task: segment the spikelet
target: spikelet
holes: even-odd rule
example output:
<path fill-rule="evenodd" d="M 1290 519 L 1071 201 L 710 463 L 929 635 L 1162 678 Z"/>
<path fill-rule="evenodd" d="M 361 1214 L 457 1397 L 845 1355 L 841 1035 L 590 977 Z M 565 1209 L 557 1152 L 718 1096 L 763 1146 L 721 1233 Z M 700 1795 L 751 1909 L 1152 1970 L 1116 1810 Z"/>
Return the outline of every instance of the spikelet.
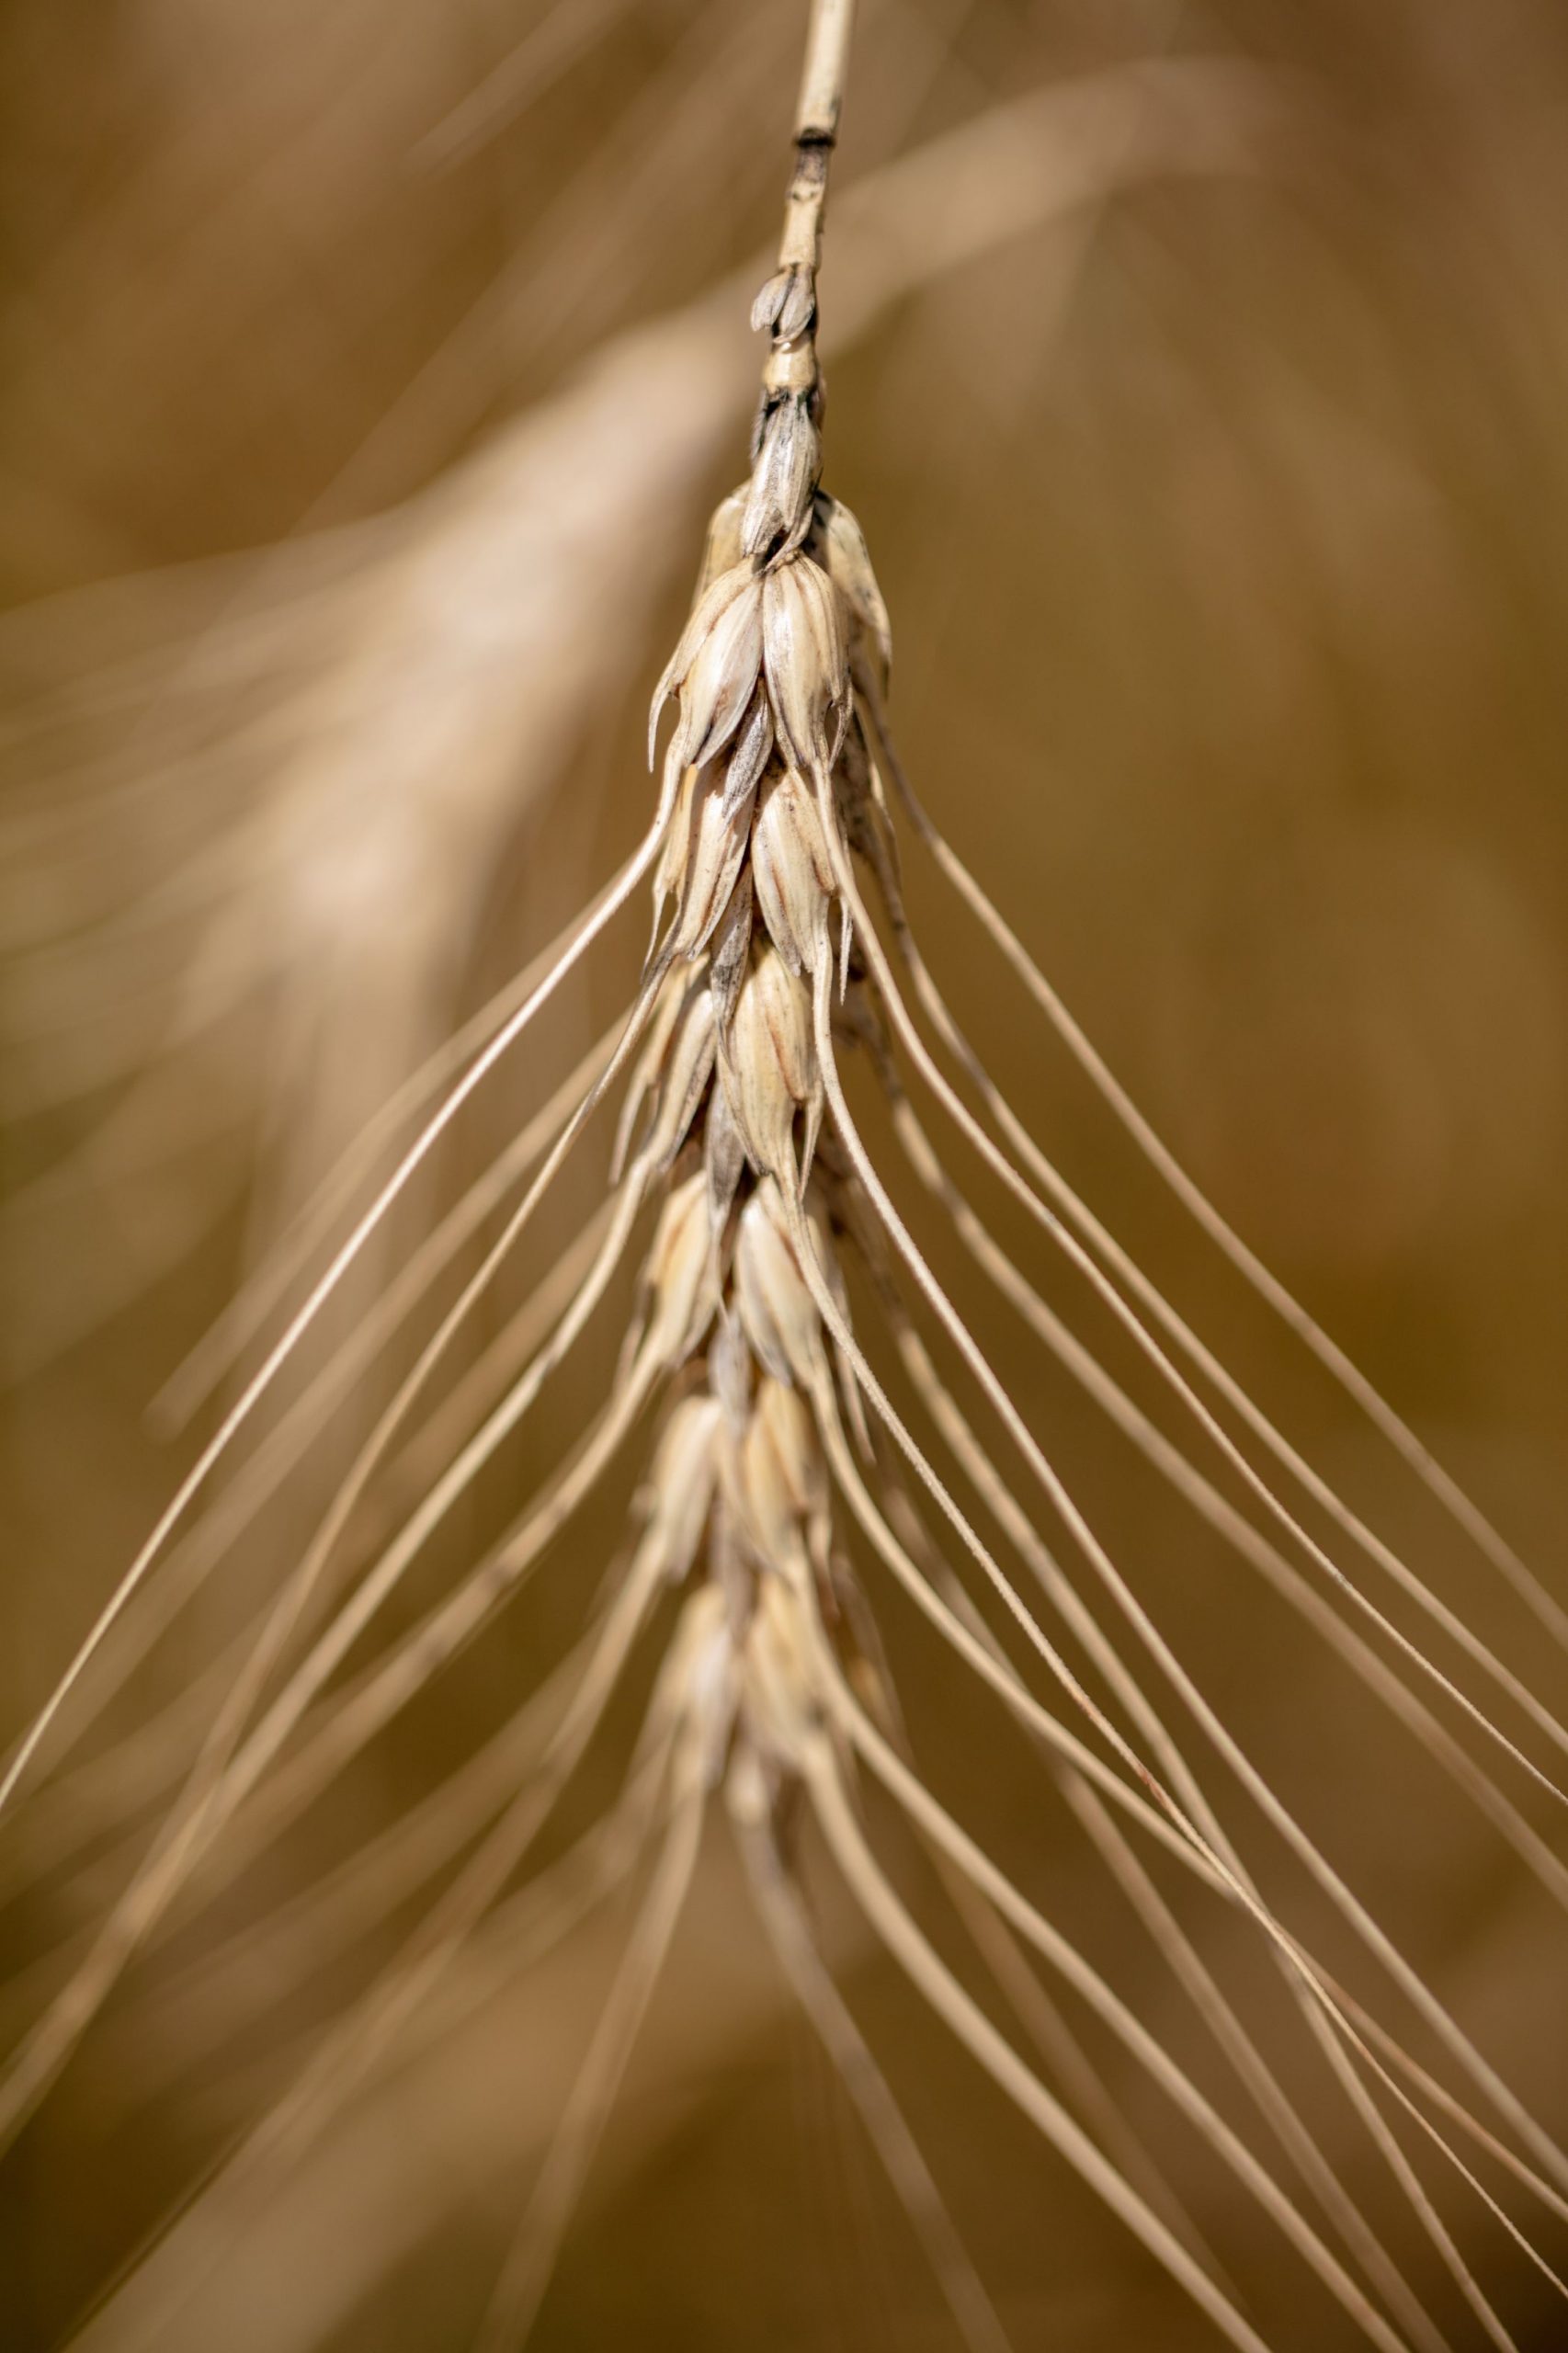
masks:
<path fill-rule="evenodd" d="M 836 594 L 827 575 L 807 554 L 795 552 L 768 571 L 763 581 L 762 644 L 767 688 L 778 744 L 796 767 L 814 776 L 826 773 L 837 755 L 848 716 L 848 669 Z"/>
<path fill-rule="evenodd" d="M 797 770 L 775 769 L 760 795 L 753 830 L 751 868 L 758 907 L 772 944 L 790 972 L 800 976 L 812 972 L 828 948 L 828 917 L 833 888 L 833 870 L 814 801 Z"/>
<path fill-rule="evenodd" d="M 821 449 L 809 394 L 786 394 L 766 412 L 759 435 L 756 463 L 742 517 L 741 544 L 744 554 L 754 559 L 774 558 L 794 552 L 812 523 L 810 500 L 821 472 Z"/>
<path fill-rule="evenodd" d="M 753 945 L 750 967 L 740 986 L 733 1017 L 724 1035 L 721 1075 L 734 1121 L 754 1168 L 798 1194 L 809 1172 L 823 1108 L 823 1087 L 815 1059 L 810 995 L 767 940 Z M 797 1112 L 805 1114 L 805 1135 L 797 1164 L 794 1135 Z"/>

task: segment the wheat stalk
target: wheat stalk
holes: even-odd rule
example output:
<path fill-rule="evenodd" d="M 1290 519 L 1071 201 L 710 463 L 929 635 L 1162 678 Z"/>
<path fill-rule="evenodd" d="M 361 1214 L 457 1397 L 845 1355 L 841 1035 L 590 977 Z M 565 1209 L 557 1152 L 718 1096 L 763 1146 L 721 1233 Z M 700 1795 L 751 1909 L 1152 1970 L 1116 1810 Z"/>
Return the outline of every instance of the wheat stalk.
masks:
<path fill-rule="evenodd" d="M 597 1894 L 647 1859 L 623 1961 L 491 2304 L 482 2342 L 504 2347 L 532 2328 L 556 2254 L 681 1918 L 710 1810 L 731 1829 L 782 1970 L 858 2105 L 963 2337 L 973 2347 L 1007 2342 L 924 2155 L 818 1948 L 798 1826 L 807 1815 L 874 1934 L 978 2064 L 1225 2340 L 1256 2353 L 1267 2340 L 1047 2005 L 1027 1946 L 1186 2118 L 1358 2339 L 1388 2353 L 1449 2341 L 1385 2234 L 1359 2209 L 1281 2071 L 1238 2017 L 1147 1866 L 1139 1842 L 1263 1942 L 1324 2067 L 1477 2326 L 1502 2347 L 1516 2341 L 1413 2161 L 1398 2124 L 1503 2222 L 1522 2257 L 1561 2287 L 1548 2259 L 1464 2154 L 1466 2142 L 1559 2220 L 1568 2213 L 1568 2157 L 1484 2057 L 1249 1758 L 1129 1583 L 937 1276 L 864 1134 L 849 1086 L 879 1104 L 920 1187 L 983 1272 L 1174 1487 L 1328 1640 L 1567 1905 L 1568 1873 L 1500 1774 L 1562 1793 L 1529 1742 L 1568 1755 L 1568 1734 L 1522 1680 L 1353 1514 L 1223 1370 L 1067 1185 L 994 1085 L 922 958 L 902 899 L 894 810 L 902 810 L 1165 1174 L 1555 1627 L 1554 1605 L 1326 1339 L 1248 1259 L 1127 1101 L 920 806 L 899 764 L 888 719 L 891 632 L 858 523 L 823 487 L 817 276 L 852 13 L 846 0 L 813 8 L 778 266 L 757 294 L 753 324 L 769 336 L 749 476 L 713 516 L 691 617 L 655 690 L 649 764 L 675 702 L 655 813 L 638 850 L 527 984 L 498 1012 L 457 1082 L 290 1318 L 151 1538 L 82 1659 L 135 1594 L 211 1468 L 392 1203 L 489 1074 L 618 915 L 651 882 L 653 939 L 633 1005 L 430 1247 L 431 1266 L 528 1184 L 362 1447 L 317 1534 L 245 1643 L 177 1802 L 63 1994 L 0 2076 L 0 2131 L 16 2131 L 199 1869 L 220 1871 L 358 1754 L 518 1590 L 648 1419 L 659 1423 L 631 1535 L 578 1646 L 476 1769 L 279 1927 L 312 1948 L 426 1881 L 433 1857 L 464 1857 L 389 1970 L 255 2131 L 210 2194 L 220 2226 L 425 2017 L 475 1940 L 564 1932 Z M 1308 2194 L 1285 2185 L 1101 1971 L 975 1841 L 915 1765 L 858 1553 L 897 1586 L 960 1663 L 1037 1745 L 1059 1790 L 1174 1971 Z M 335 1694 L 358 1637 L 374 1622 L 452 1507 L 512 1435 L 631 1260 L 651 1211 L 635 1310 L 612 1389 L 576 1448 L 483 1561 Z M 597 1108 L 625 1077 L 610 1195 L 559 1296 L 546 1290 L 507 1337 L 479 1411 L 409 1427 L 457 1334 L 486 1294 Z M 1177 1406 L 1198 1459 L 1173 1442 L 1077 1340 L 992 1233 L 938 1155 L 904 1086 L 912 1073 L 982 1164 L 1087 1284 Z M 1462 2097 L 1346 1986 L 1244 1860 L 1191 1735 L 1210 1749 L 1466 2088 Z M 507 1899 L 640 1653 L 658 1665 L 616 1810 L 550 1874 Z M 1005 2035 L 927 1931 L 887 1870 L 863 1799 L 876 1782 L 939 1860 L 959 1916 L 1017 2012 L 1024 2036 Z M 1369 1596 L 1288 1498 L 1293 1487 L 1461 1651 L 1528 1726 L 1516 1738 Z M 415 1500 L 322 1626 L 315 1623 L 371 1484 L 412 1445 Z M 1017 1494 L 922 1331 L 935 1328 L 1040 1496 Z M 16 1791 L 71 1677 L 15 1758 L 0 1802 Z M 372 1317 L 333 1377 L 350 1378 L 385 1324 Z M 1234 1409 L 1266 1467 L 1231 1434 L 1212 1398 Z M 1268 1523 L 1242 1514 L 1211 1472 L 1234 1480 Z M 1040 1531 L 1040 1505 L 1075 1563 L 1071 1574 Z M 928 1422 L 957 1472 L 941 1469 L 916 1426 Z M 1449 1729 L 1440 1705 L 1479 1735 L 1479 1754 Z"/>

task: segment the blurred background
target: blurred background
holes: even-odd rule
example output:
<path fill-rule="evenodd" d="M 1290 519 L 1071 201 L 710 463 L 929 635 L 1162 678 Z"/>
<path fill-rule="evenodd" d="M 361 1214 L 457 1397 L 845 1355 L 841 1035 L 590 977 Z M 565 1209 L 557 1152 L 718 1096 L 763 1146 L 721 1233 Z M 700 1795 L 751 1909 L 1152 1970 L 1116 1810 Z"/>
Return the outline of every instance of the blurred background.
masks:
<path fill-rule="evenodd" d="M 758 358 L 745 308 L 776 233 L 803 21 L 801 0 L 9 0 L 0 14 L 0 1110 L 6 1376 L 0 1717 L 7 1740 L 46 1692 L 212 1427 L 233 1365 L 191 1358 L 397 1086 L 565 922 L 637 838 L 645 698 L 678 631 L 709 508 L 741 476 Z M 1551 0 L 864 0 L 829 217 L 827 483 L 865 527 L 893 620 L 893 706 L 905 758 L 937 817 L 1143 1107 L 1239 1228 L 1568 1601 L 1568 26 Z M 606 1494 L 525 1605 L 327 1797 L 167 1936 L 119 1996 L 6 2163 L 0 2337 L 17 2353 L 60 2343 L 366 1981 L 418 1904 L 315 1946 L 267 1940 L 299 1892 L 406 1815 L 560 1655 L 598 1581 L 626 1488 Z M 768 1961 L 720 1836 L 536 2341 L 540 2347 L 943 2347 L 955 2340 L 846 2103 Z M 1028 1414 L 1201 1682 L 1491 2054 L 1568 2131 L 1562 1924 L 1479 1817 L 974 1291 L 974 1314 Z M 232 2353 L 458 2347 L 468 2340 L 601 1997 L 622 1916 L 476 1987 L 204 2262 L 199 2196 L 142 2278 L 190 2282 L 158 2344 Z M 912 851 L 915 924 L 1013 1102 L 1138 1256 L 1314 1461 L 1560 1710 L 1565 1676 L 1494 1574 L 1155 1184 L 979 936 Z M 278 1563 L 295 1557 L 433 1309 L 373 1356 L 221 1572 L 116 1677 L 0 1854 L 7 2041 L 35 2012 L 149 1839 Z M 1181 2347 L 1208 2341 L 1196 2319 L 922 2016 L 844 1905 L 824 1893 L 843 1983 L 878 2044 L 1018 2346 Z M 1183 2050 L 1201 2044 L 1155 1956 L 1133 1949 L 1115 1898 L 1028 1754 L 892 1610 L 887 1638 L 933 1776 Z M 634 915 L 464 1118 L 261 1427 L 371 1310 L 438 1212 L 558 1083 L 630 993 L 642 941 Z M 1109 2052 L 1096 2052 L 1142 2134 L 1284 2342 L 1347 2343 L 1343 2323 L 1298 2315 L 1231 2180 Z M 474 1495 L 416 1582 L 399 1624 L 449 1581 L 602 1398 L 619 1328 L 612 1313 Z M 603 1172 L 592 1146 L 474 1332 L 471 1362 L 564 1247 Z M 1476 2265 L 1524 2347 L 1561 2344 L 1562 2315 L 1494 2230 Z M 989 1203 L 1035 1274 L 1126 1370 L 1037 1239 Z M 1325 2098 L 1321 2128 L 1369 2209 L 1388 2180 Z M 85 2343 L 148 2341 L 137 2287 L 88 2325 Z M 1208 1924 L 1266 2019 L 1244 1930 Z"/>

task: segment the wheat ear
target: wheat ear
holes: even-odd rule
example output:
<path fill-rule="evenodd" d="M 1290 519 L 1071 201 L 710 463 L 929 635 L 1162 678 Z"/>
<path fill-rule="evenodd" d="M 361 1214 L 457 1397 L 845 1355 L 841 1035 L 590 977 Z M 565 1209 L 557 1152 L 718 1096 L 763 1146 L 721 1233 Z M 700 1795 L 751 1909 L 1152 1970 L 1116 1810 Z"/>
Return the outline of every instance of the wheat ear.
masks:
<path fill-rule="evenodd" d="M 656 1983 L 678 1934 L 716 1792 L 755 1889 L 762 1924 L 922 2234 L 943 2293 L 971 2346 L 1006 2340 L 869 2043 L 834 1986 L 812 1924 L 803 1818 L 877 1936 L 983 2071 L 1225 2342 L 1267 2353 L 1252 2314 L 1085 2066 L 1036 2009 L 1040 2064 L 1025 2058 L 903 1897 L 867 1797 L 874 1780 L 903 1825 L 941 1858 L 942 1887 L 1028 2029 L 1033 1964 L 1025 1947 L 1123 2049 L 1276 2234 L 1299 2281 L 1377 2353 L 1437 2353 L 1446 2340 L 1148 1870 L 1143 1843 L 1262 1945 L 1288 1986 L 1332 2088 L 1408 2206 L 1478 2326 L 1501 2349 L 1515 2343 L 1401 2135 L 1419 2138 L 1554 2289 L 1559 2274 L 1455 2144 L 1460 2132 L 1560 2217 L 1568 2158 L 1344 1880 L 1182 1663 L 926 1256 L 877 1162 L 851 1091 L 881 1096 L 921 1188 L 1004 1297 L 1240 1555 L 1301 1610 L 1561 1894 L 1562 1866 L 1493 1771 L 1434 1712 L 1439 1699 L 1538 1785 L 1554 1786 L 1522 1745 L 1363 1593 L 1274 1482 L 1281 1474 L 1328 1513 L 1534 1730 L 1568 1739 L 1524 1683 L 1309 1471 L 1066 1187 L 990 1079 L 921 957 L 900 897 L 896 801 L 1013 961 L 1034 972 L 914 801 L 887 717 L 891 632 L 858 523 L 823 487 L 817 281 L 852 10 L 815 0 L 778 266 L 752 308 L 769 341 L 748 477 L 713 517 L 693 610 L 653 699 L 650 768 L 676 703 L 653 819 L 640 847 L 472 1058 L 243 1391 L 0 1786 L 1 1802 L 75 1681 L 304 1331 L 461 1105 L 643 881 L 652 881 L 653 940 L 633 1004 L 612 1037 L 483 1188 L 477 1221 L 535 1166 L 256 1631 L 151 1856 L 62 1996 L 0 2076 L 0 2128 L 16 2129 L 68 2055 L 138 1946 L 223 1859 L 306 1802 L 492 1621 L 648 1420 L 658 1422 L 631 1540 L 589 1613 L 590 1630 L 468 1776 L 280 1928 L 341 1934 L 427 1881 L 445 1838 L 466 1857 L 358 2006 L 321 2040 L 209 2193 L 223 2229 L 378 2065 L 456 2001 L 450 1976 L 463 1954 L 541 1934 L 653 1855 L 617 1982 L 504 2265 L 487 2342 L 520 2345 L 542 2305 L 558 2250 Z M 1161 1950 L 1291 2171 L 1264 2159 L 1126 1999 L 943 1803 L 911 1762 L 877 1619 L 894 1592 L 1040 1753 L 1041 1807 L 1062 1803 Z M 334 1688 L 480 1470 L 640 1256 L 641 1281 L 609 1398 L 498 1542 L 346 1688 Z M 601 1226 L 590 1256 L 479 1397 L 410 1436 L 425 1391 L 596 1108 L 630 1072 Z M 1064 1256 L 1267 1524 L 1266 1534 L 1125 1396 L 996 1243 L 949 1174 L 915 1111 L 907 1079 Z M 516 1881 L 644 1651 L 656 1653 L 653 1696 L 600 1847 L 572 1849 L 565 1881 Z M 1291 1922 L 1283 1859 L 1314 1883 L 1380 1988 L 1392 2025 L 1342 1985 Z M 434 1467 L 385 1540 L 354 1548 L 359 1507 L 405 1453 Z M 1439 2048 L 1480 2116 L 1403 2045 L 1413 2024 Z M 1032 1483 L 1028 1501 L 991 1458 L 994 1427 Z M 1271 1467 L 1260 1470 L 1205 1392 L 1233 1407 Z M 931 1348 L 928 1332 L 973 1392 L 974 1420 Z"/>

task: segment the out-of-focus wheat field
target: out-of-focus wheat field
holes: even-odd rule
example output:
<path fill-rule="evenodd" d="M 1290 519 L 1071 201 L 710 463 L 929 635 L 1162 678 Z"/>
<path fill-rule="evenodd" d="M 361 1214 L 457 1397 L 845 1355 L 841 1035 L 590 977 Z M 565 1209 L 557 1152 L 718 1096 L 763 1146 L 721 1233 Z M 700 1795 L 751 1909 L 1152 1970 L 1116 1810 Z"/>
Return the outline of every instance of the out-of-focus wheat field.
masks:
<path fill-rule="evenodd" d="M 639 836 L 646 698 L 683 620 L 706 518 L 745 458 L 758 356 L 745 310 L 777 233 L 804 12 L 798 0 L 14 0 L 0 14 L 0 1111 L 6 1389 L 0 1732 L 7 1745 L 40 1702 L 233 1389 L 169 1383 L 355 1136 L 410 1072 L 566 920 Z M 935 813 L 1125 1082 L 1209 1193 L 1568 1602 L 1568 20 L 1550 0 L 862 0 L 822 280 L 827 484 L 864 525 L 893 628 L 902 746 Z M 196 1910 L 173 1919 L 5 2163 L 0 2339 L 10 2352 L 445 2353 L 470 2341 L 624 1930 L 612 1905 L 538 1966 L 476 1981 L 435 2034 L 358 2099 L 258 2203 L 236 2240 L 210 2243 L 199 2193 L 139 2277 L 94 2308 L 285 2077 L 418 1908 L 358 1936 L 290 1938 L 287 1906 L 330 1860 L 365 1848 L 499 1723 L 599 1583 L 627 1483 L 602 1495 L 525 1602 L 505 1617 L 327 1798 Z M 719 1836 L 535 2338 L 540 2347 L 942 2348 L 958 2340 L 807 2027 L 791 2012 Z M 1019 1404 L 1216 1704 L 1468 2026 L 1559 2131 L 1568 2130 L 1568 1923 L 1299 1624 L 1098 1422 L 936 1238 Z M 1568 1667 L 1407 1471 L 1211 1250 L 1141 1162 L 926 863 L 909 855 L 915 923 L 1014 1105 L 1255 1394 L 1441 1596 L 1561 1711 Z M 82 1948 L 177 1786 L 233 1646 L 291 1563 L 411 1345 L 374 1358 L 282 1493 L 88 1725 L 69 1715 L 0 1845 L 7 2044 Z M 829 1904 L 841 1980 L 880 2051 L 1019 2348 L 1181 2352 L 1210 2341 L 1195 2315 L 923 2014 L 847 1905 Z M 1118 1950 L 1116 1891 L 1041 1801 L 1037 1761 L 904 1613 L 886 1636 L 933 1775 L 1056 1917 Z M 265 1427 L 624 1002 L 644 918 L 631 915 L 413 1187 Z M 610 1379 L 611 1314 L 445 1531 L 393 1618 L 401 1625 L 561 1451 Z M 1124 2057 L 1093 2047 L 1242 2289 L 1266 2313 L 1273 2243 Z M 472 1363 L 580 1222 L 608 1145 L 597 1136 L 477 1324 Z M 1523 2353 L 1568 2335 L 1562 2302 L 1487 2222 L 1472 2251 Z M 1132 1359 L 996 1188 L 975 1180 L 1030 1270 L 1154 1412 Z M 1178 2052 L 1202 2046 L 1169 1975 L 1126 1936 L 1123 1976 Z M 1209 1921 L 1243 2014 L 1266 2032 L 1275 1991 L 1243 1923 Z M 1392 2212 L 1392 2193 L 1331 2098 L 1299 2084 L 1356 2196 Z M 1480 2342 L 1449 2282 L 1432 2290 L 1457 2345 Z M 1389 2224 L 1424 2282 L 1435 2271 L 1406 2218 Z"/>

